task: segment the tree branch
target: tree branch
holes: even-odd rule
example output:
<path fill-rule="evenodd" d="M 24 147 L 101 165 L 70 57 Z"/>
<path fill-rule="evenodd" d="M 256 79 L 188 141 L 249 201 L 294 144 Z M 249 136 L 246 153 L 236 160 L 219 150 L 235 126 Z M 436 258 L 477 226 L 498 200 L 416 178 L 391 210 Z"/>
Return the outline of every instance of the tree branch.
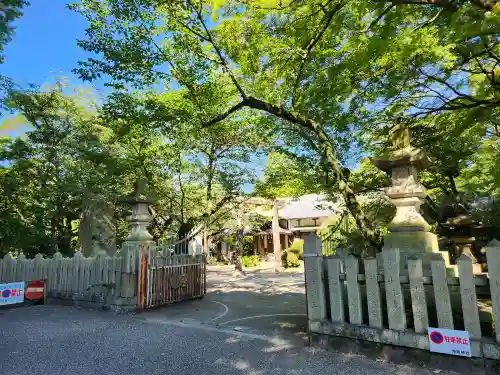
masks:
<path fill-rule="evenodd" d="M 345 4 L 345 2 L 341 2 L 332 7 L 333 8 L 324 14 L 323 18 L 324 24 L 316 35 L 308 42 L 304 48 L 306 52 L 301 61 L 297 75 L 292 93 L 292 107 L 295 106 L 296 100 L 296 93 L 300 84 L 304 68 L 309 57 L 313 49 L 316 45 L 321 39 L 330 25 L 332 21 L 334 16 Z"/>
<path fill-rule="evenodd" d="M 280 0 L 280 3 L 278 7 L 264 7 L 251 4 L 251 0 L 249 1 L 242 1 L 242 3 L 253 8 L 261 10 L 278 10 L 276 11 L 286 10 L 292 6 L 293 4 L 297 2 L 297 0 L 291 0 L 290 3 L 285 6 L 282 5 Z"/>
<path fill-rule="evenodd" d="M 231 80 L 237 89 L 241 97 L 244 99 L 247 97 L 242 87 L 229 67 L 229 65 L 222 53 L 221 49 L 217 45 L 213 37 L 204 20 L 200 10 L 195 7 L 191 1 L 192 0 L 187 0 L 187 2 L 190 6 L 195 12 L 199 21 L 201 24 L 207 36 L 209 43 L 211 44 L 220 60 L 220 63 L 224 70 L 229 76 Z"/>
<path fill-rule="evenodd" d="M 384 9 L 380 15 L 373 21 L 370 24 L 364 32 L 366 33 L 367 32 L 379 22 L 394 6 L 395 8 L 395 4 L 391 4 L 385 9 Z"/>
<path fill-rule="evenodd" d="M 436 15 L 427 21 L 421 24 L 414 29 L 417 30 L 422 28 L 428 26 L 437 20 L 442 14 L 445 10 L 445 8 L 441 8 L 436 14 Z"/>
<path fill-rule="evenodd" d="M 448 0 L 392 0 L 393 5 L 432 5 L 443 8 L 455 11 L 458 10 L 458 6 L 452 1 Z M 492 11 L 495 6 L 498 2 L 497 0 L 469 0 L 469 2 L 482 9 L 486 11 Z"/>
<path fill-rule="evenodd" d="M 192 99 L 194 104 L 201 110 L 203 109 L 200 103 L 197 98 L 195 91 L 192 85 L 188 82 L 183 79 L 182 75 L 178 72 L 177 68 L 170 58 L 160 46 L 156 43 L 152 37 L 149 37 L 149 40 L 158 52 L 165 60 L 169 66 L 172 72 L 172 75 L 178 82 L 186 87 Z M 139 22 L 139 26 L 143 29 L 148 36 L 153 35 L 150 29 L 147 28 L 140 14 L 140 8 L 136 1 L 132 0 L 139 14 L 138 18 Z M 186 27 L 185 25 L 182 26 Z"/>
<path fill-rule="evenodd" d="M 202 123 L 202 128 L 205 128 L 215 124 L 222 121 L 228 117 L 233 113 L 236 112 L 244 107 L 248 106 L 248 98 L 243 100 L 225 112 L 206 122 Z"/>
<path fill-rule="evenodd" d="M 351 187 L 345 181 L 344 174 L 335 153 L 335 150 L 327 133 L 320 125 L 311 119 L 283 108 L 252 97 L 248 97 L 240 103 L 240 107 L 246 106 L 255 109 L 263 111 L 308 129 L 314 133 L 318 138 L 319 143 L 324 150 L 326 158 L 331 169 L 338 189 L 344 198 L 346 206 L 349 210 L 355 219 L 357 226 L 366 242 L 367 246 L 373 255 L 376 248 L 380 247 L 381 239 L 380 232 L 374 228 L 372 223 L 364 214 Z M 222 116 L 216 118 L 207 122 L 207 124 L 215 124 L 217 119 L 226 118 Z M 235 111 L 233 106 L 232 112 Z"/>
<path fill-rule="evenodd" d="M 451 10 L 457 10 L 457 8 L 455 4 L 454 5 L 452 1 L 446 0 L 392 0 L 393 5 L 433 5 L 438 7 L 445 8 Z"/>

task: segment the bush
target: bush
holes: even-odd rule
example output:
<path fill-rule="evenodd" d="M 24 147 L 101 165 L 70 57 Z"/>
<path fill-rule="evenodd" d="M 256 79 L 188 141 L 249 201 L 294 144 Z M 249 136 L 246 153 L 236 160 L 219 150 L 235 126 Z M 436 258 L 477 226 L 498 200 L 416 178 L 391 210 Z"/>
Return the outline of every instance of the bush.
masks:
<path fill-rule="evenodd" d="M 255 255 L 250 255 L 252 256 L 243 256 L 242 259 L 242 263 L 245 268 L 258 266 L 260 263 L 261 262 L 259 256 Z"/>
<path fill-rule="evenodd" d="M 288 251 L 284 251 L 281 258 L 282 258 L 282 266 L 286 268 L 295 268 L 300 266 L 300 261 L 298 256 L 295 252 L 287 250 Z"/>
<path fill-rule="evenodd" d="M 282 267 L 287 268 L 287 260 L 286 262 L 288 252 L 289 251 L 286 250 L 282 251 L 281 256 L 281 261 Z"/>
<path fill-rule="evenodd" d="M 295 239 L 288 249 L 285 251 L 290 251 L 297 255 L 297 256 L 299 260 L 303 260 L 304 258 L 304 240 L 300 239 Z"/>

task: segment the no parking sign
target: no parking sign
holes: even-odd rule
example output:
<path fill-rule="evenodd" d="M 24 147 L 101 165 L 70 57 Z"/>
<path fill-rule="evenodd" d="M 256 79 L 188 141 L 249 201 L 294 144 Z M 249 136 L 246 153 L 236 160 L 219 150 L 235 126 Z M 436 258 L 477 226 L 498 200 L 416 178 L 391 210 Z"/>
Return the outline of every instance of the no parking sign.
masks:
<path fill-rule="evenodd" d="M 430 347 L 430 351 L 445 354 L 449 354 L 458 356 L 471 357 L 471 351 L 469 333 L 464 331 L 428 327 L 428 334 Z"/>
<path fill-rule="evenodd" d="M 4 305 L 8 305 L 22 303 L 24 302 L 24 298 L 25 282 L 15 282 L 17 283 L 0 284 L 0 306 Z"/>

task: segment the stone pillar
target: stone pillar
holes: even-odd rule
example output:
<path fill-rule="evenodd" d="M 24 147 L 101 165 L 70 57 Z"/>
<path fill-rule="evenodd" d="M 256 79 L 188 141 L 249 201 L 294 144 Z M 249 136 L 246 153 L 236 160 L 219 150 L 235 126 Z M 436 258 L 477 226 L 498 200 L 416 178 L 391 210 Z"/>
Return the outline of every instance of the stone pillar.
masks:
<path fill-rule="evenodd" d="M 322 246 L 321 239 L 313 232 L 309 233 L 304 234 L 303 238 L 304 242 L 304 257 L 311 256 L 322 256 Z"/>
<path fill-rule="evenodd" d="M 273 236 L 273 248 L 275 260 L 275 270 L 280 271 L 282 267 L 281 264 L 281 251 L 280 232 L 279 221 L 278 208 L 278 204 L 276 201 L 273 206 L 272 230 Z"/>
<path fill-rule="evenodd" d="M 325 285 L 323 279 L 323 262 L 321 241 L 315 233 L 309 233 L 304 235 L 304 268 L 306 292 L 306 297 L 309 330 L 312 332 L 320 332 L 321 325 L 327 318 L 327 310 Z"/>
<path fill-rule="evenodd" d="M 391 174 L 392 186 L 386 189 L 386 193 L 396 207 L 396 213 L 392 221 L 388 226 L 390 232 L 384 239 L 383 253 L 392 251 L 396 249 L 400 249 L 400 263 L 402 271 L 407 269 L 407 261 L 410 256 L 421 258 L 428 272 L 430 272 L 430 253 L 441 253 L 444 257 L 448 256 L 448 252 L 439 252 L 437 236 L 429 232 L 430 226 L 420 214 L 420 206 L 424 201 L 426 194 L 422 185 L 418 182 L 417 173 L 428 165 L 428 159 L 424 152 L 411 146 L 409 130 L 401 126 L 397 126 L 392 132 L 393 140 L 393 149 L 382 156 L 370 159 L 380 169 Z M 379 265 L 383 264 L 379 256 Z M 449 265 L 449 256 L 447 260 Z"/>
<path fill-rule="evenodd" d="M 114 208 L 100 195 L 90 193 L 86 193 L 83 198 L 82 214 L 78 231 L 82 252 L 85 257 L 96 256 L 101 250 L 105 250 L 108 256 L 115 256 L 116 252 L 116 226 L 113 218 Z"/>
<path fill-rule="evenodd" d="M 227 243 L 223 241 L 221 241 L 221 254 L 225 256 L 226 256 L 228 252 L 227 247 Z"/>

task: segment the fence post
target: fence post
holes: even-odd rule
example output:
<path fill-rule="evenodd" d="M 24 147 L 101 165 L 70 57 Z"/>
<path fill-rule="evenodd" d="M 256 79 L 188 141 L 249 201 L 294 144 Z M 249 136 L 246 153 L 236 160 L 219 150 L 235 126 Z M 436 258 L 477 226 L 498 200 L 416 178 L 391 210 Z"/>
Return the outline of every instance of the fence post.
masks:
<path fill-rule="evenodd" d="M 490 288 L 492 303 L 492 309 L 495 329 L 496 341 L 500 343 L 500 241 L 493 239 L 486 247 L 487 262 L 488 268 L 488 274 L 490 282 Z"/>
<path fill-rule="evenodd" d="M 53 256 L 53 261 L 52 265 L 51 270 L 52 277 L 49 280 L 49 285 L 48 290 L 51 294 L 52 293 L 60 292 L 61 269 L 61 265 L 62 255 L 60 252 L 56 252 Z"/>
<path fill-rule="evenodd" d="M 24 254 L 20 254 L 17 258 L 14 272 L 14 276 L 16 279 L 17 280 L 24 280 L 23 277 L 23 264 L 26 257 Z"/>
<path fill-rule="evenodd" d="M 82 293 L 80 291 L 81 286 L 80 281 L 80 271 L 81 265 L 83 261 L 83 255 L 81 251 L 76 251 L 73 256 L 71 267 L 72 267 L 71 274 L 71 285 L 70 290 L 73 295 Z"/>
<path fill-rule="evenodd" d="M 465 329 L 469 332 L 470 338 L 477 339 L 481 339 L 481 332 L 479 316 L 476 293 L 476 289 L 473 278 L 473 272 L 472 259 L 465 254 L 462 254 L 457 261 L 459 270 L 460 288 L 463 316 Z"/>
<path fill-rule="evenodd" d="M 335 323 L 344 323 L 345 320 L 344 311 L 343 284 L 340 280 L 341 262 L 340 258 L 337 257 L 325 258 L 327 266 L 328 273 L 330 309 L 331 313 L 331 321 Z"/>
<path fill-rule="evenodd" d="M 136 272 L 138 259 L 139 251 L 139 245 L 134 244 L 125 242 L 122 247 L 121 256 L 122 257 L 121 264 L 122 267 L 121 272 L 121 290 L 120 295 L 125 298 L 130 298 L 134 296 L 137 288 L 137 279 L 134 277 Z"/>
<path fill-rule="evenodd" d="M 5 254 L 3 258 L 1 272 L 2 272 L 1 279 L 3 282 L 8 283 L 14 281 L 18 281 L 16 280 L 12 280 L 12 271 L 14 270 L 13 263 L 13 259 L 10 253 L 6 254 Z"/>
<path fill-rule="evenodd" d="M 363 323 L 361 300 L 360 290 L 358 281 L 359 267 L 359 260 L 351 254 L 346 258 L 346 269 L 347 291 L 348 295 L 349 317 L 349 323 L 359 325 Z"/>
<path fill-rule="evenodd" d="M 422 259 L 408 259 L 408 266 L 411 298 L 415 332 L 420 333 L 425 333 L 429 325 L 428 313 L 424 287 L 423 282 L 423 278 Z"/>
<path fill-rule="evenodd" d="M 320 320 L 325 320 L 327 316 L 325 295 L 325 291 L 323 281 L 323 272 L 321 250 L 321 243 L 315 234 L 311 234 L 304 236 L 304 267 L 306 288 L 308 319 L 309 321 Z"/>
<path fill-rule="evenodd" d="M 400 279 L 400 253 L 398 248 L 392 249 L 383 249 L 383 258 L 387 307 L 389 326 L 390 329 L 402 330 L 406 330 L 406 315 Z"/>
<path fill-rule="evenodd" d="M 380 290 L 378 282 L 377 262 L 376 258 L 364 259 L 365 270 L 367 302 L 368 306 L 369 326 L 377 328 L 382 328 L 383 324 L 382 317 L 381 301 Z"/>
<path fill-rule="evenodd" d="M 434 293 L 438 324 L 439 328 L 453 329 L 454 327 L 449 290 L 447 282 L 446 267 L 445 261 L 440 254 L 432 254 L 431 269 Z"/>

